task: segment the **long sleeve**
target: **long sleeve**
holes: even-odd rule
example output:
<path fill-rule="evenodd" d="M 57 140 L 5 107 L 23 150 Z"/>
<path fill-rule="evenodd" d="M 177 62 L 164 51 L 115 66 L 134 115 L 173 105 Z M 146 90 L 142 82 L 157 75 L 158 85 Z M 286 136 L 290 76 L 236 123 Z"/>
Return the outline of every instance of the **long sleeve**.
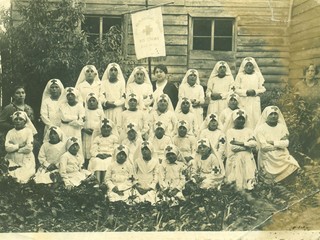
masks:
<path fill-rule="evenodd" d="M 99 146 L 100 138 L 98 135 L 97 137 L 95 137 L 93 141 L 91 146 L 90 153 L 92 157 L 96 157 L 99 153 L 98 148 L 99 150 Z"/>
<path fill-rule="evenodd" d="M 152 188 L 154 190 L 156 189 L 156 185 L 159 181 L 159 165 L 157 164 L 154 169 L 153 174 L 153 179 L 151 183 L 149 184 L 150 188 Z"/>
<path fill-rule="evenodd" d="M 278 148 L 287 148 L 289 145 L 289 140 L 280 140 L 278 141 L 274 141 L 274 146 Z"/>
<path fill-rule="evenodd" d="M 27 136 L 26 145 L 18 150 L 19 153 L 22 153 L 27 154 L 31 152 L 32 152 L 33 148 L 33 139 L 34 141 L 32 131 L 29 129 L 28 128 L 29 132 Z"/>
<path fill-rule="evenodd" d="M 105 182 L 109 189 L 109 191 L 113 191 L 112 190 L 116 185 L 113 183 L 112 178 L 112 164 L 110 165 L 109 166 L 106 171 L 105 180 Z"/>
<path fill-rule="evenodd" d="M 235 90 L 235 91 L 238 95 L 243 97 L 246 96 L 247 96 L 246 91 L 248 90 L 246 89 L 242 89 L 241 87 L 241 83 L 243 75 L 244 74 L 238 74 L 236 77 L 234 84 Z"/>
<path fill-rule="evenodd" d="M 120 91 L 121 97 L 120 99 L 114 101 L 114 104 L 118 107 L 124 105 L 125 101 L 125 89 L 121 87 Z"/>
<path fill-rule="evenodd" d="M 260 94 L 265 92 L 266 90 L 266 89 L 263 85 L 264 79 L 261 79 L 264 77 L 260 76 L 258 78 L 258 89 L 256 89 L 256 94 Z"/>
<path fill-rule="evenodd" d="M 48 106 L 46 102 L 47 101 L 43 102 L 42 102 L 40 110 L 40 117 L 44 124 L 48 126 L 53 125 L 49 118 Z"/>
<path fill-rule="evenodd" d="M 66 155 L 64 153 L 61 157 L 61 159 L 59 165 L 59 171 L 60 175 L 64 178 L 67 178 L 67 168 L 68 160 Z"/>
<path fill-rule="evenodd" d="M 45 148 L 44 144 L 43 144 L 40 149 L 38 156 L 38 157 L 40 164 L 46 167 L 48 167 L 50 164 L 47 160 L 45 152 Z"/>
<path fill-rule="evenodd" d="M 11 131 L 9 132 L 8 133 L 6 137 L 5 144 L 5 148 L 6 152 L 10 153 L 13 152 L 17 151 L 19 149 L 19 145 L 18 143 L 16 144 L 12 143 L 12 135 Z"/>

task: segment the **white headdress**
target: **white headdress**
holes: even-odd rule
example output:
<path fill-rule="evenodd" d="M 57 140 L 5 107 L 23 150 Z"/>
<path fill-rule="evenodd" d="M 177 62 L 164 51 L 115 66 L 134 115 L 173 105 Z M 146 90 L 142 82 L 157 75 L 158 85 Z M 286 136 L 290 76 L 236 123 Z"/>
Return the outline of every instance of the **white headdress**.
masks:
<path fill-rule="evenodd" d="M 116 68 L 118 72 L 117 79 L 122 85 L 123 83 L 123 89 L 125 86 L 126 82 L 121 69 L 119 65 L 116 63 L 109 63 L 103 75 L 101 80 L 102 82 L 105 86 L 106 87 L 110 84 L 112 84 L 109 81 L 110 73 L 110 69 L 114 67 L 115 68 Z"/>
<path fill-rule="evenodd" d="M 135 75 L 138 71 L 142 71 L 144 74 L 144 83 L 152 85 L 147 71 L 144 66 L 138 66 L 134 68 L 128 79 L 127 84 L 128 85 L 134 82 L 135 82 Z"/>
<path fill-rule="evenodd" d="M 188 76 L 192 74 L 195 74 L 196 76 L 196 83 L 194 84 L 199 85 L 200 85 L 200 83 L 199 72 L 195 69 L 189 69 L 186 73 L 181 83 L 181 85 L 184 84 L 186 84 L 188 79 Z"/>
<path fill-rule="evenodd" d="M 174 111 L 174 108 L 172 103 L 171 100 L 167 94 L 162 94 L 156 98 L 155 101 L 154 105 L 153 106 L 153 111 L 157 111 L 158 109 L 158 103 L 161 99 L 165 99 L 168 103 L 167 111 Z"/>
<path fill-rule="evenodd" d="M 261 84 L 265 83 L 264 82 L 264 78 L 261 72 L 259 67 L 254 58 L 250 57 L 246 57 L 242 62 L 239 69 L 238 74 L 246 74 L 245 71 L 245 66 L 248 62 L 252 63 L 252 64 L 254 68 L 254 73 L 258 74 L 260 77 L 262 81 Z"/>
<path fill-rule="evenodd" d="M 279 117 L 278 122 L 279 123 L 285 126 L 287 133 L 288 131 L 288 129 L 284 118 L 283 115 L 280 110 L 277 106 L 267 106 L 263 111 L 258 122 L 257 121 L 256 129 L 263 124 L 266 123 L 268 117 L 271 113 L 275 112 L 277 113 Z"/>
<path fill-rule="evenodd" d="M 80 73 L 77 81 L 75 87 L 77 88 L 82 82 L 86 81 L 86 79 L 85 74 L 88 69 L 92 69 L 95 74 L 95 76 L 93 82 L 97 82 L 99 83 L 100 81 L 97 69 L 96 68 L 94 65 L 87 65 L 83 67 Z"/>
<path fill-rule="evenodd" d="M 223 61 L 218 61 L 215 65 L 211 73 L 210 78 L 212 78 L 216 76 L 218 76 L 219 73 L 219 69 L 221 66 L 225 66 L 226 68 L 226 76 L 232 76 L 232 73 L 230 68 L 227 62 Z"/>
<path fill-rule="evenodd" d="M 64 89 L 64 87 L 62 83 L 59 79 L 50 79 L 47 83 L 45 88 L 43 92 L 42 99 L 42 103 L 43 103 L 45 99 L 50 98 L 51 94 L 50 93 L 50 88 L 52 84 L 57 84 L 60 89 L 61 93 L 58 99 L 58 101 L 61 97 Z"/>
<path fill-rule="evenodd" d="M 17 111 L 13 113 L 11 117 L 12 121 L 18 117 L 20 117 L 24 119 L 26 123 L 25 122 L 25 127 L 26 127 L 32 130 L 33 135 L 37 134 L 37 131 L 27 114 L 26 112 L 22 111 Z"/>

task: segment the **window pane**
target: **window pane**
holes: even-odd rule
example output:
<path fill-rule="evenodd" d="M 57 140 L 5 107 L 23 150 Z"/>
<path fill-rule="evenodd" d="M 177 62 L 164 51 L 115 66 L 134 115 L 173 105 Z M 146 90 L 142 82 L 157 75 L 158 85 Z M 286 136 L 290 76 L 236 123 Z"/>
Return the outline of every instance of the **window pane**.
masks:
<path fill-rule="evenodd" d="M 214 35 L 217 36 L 232 36 L 233 28 L 233 20 L 227 19 L 216 19 L 214 22 L 215 26 L 214 27 Z"/>
<path fill-rule="evenodd" d="M 228 38 L 222 37 L 224 38 L 214 38 L 214 50 L 219 51 L 232 51 L 232 38 Z"/>
<path fill-rule="evenodd" d="M 103 20 L 103 33 L 107 33 L 109 30 L 111 26 L 119 26 L 117 27 L 121 28 L 121 18 L 116 18 L 104 17 Z"/>
<path fill-rule="evenodd" d="M 193 35 L 196 36 L 211 36 L 211 25 L 212 21 L 207 19 L 208 20 L 203 20 L 195 19 L 193 23 Z"/>
<path fill-rule="evenodd" d="M 99 34 L 99 32 L 100 18 L 98 17 L 85 17 L 84 23 L 82 25 L 82 30 L 83 30 L 88 33 L 95 33 Z"/>
<path fill-rule="evenodd" d="M 211 38 L 205 37 L 207 38 L 198 38 L 194 37 L 193 40 L 193 50 L 211 50 Z"/>

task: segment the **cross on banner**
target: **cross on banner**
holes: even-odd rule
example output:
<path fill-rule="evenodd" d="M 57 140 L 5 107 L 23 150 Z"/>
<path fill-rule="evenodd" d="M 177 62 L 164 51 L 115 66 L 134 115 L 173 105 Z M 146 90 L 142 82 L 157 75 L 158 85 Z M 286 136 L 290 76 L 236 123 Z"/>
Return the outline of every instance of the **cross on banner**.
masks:
<path fill-rule="evenodd" d="M 153 30 L 154 29 L 149 26 L 151 25 L 146 25 L 146 26 L 143 31 L 147 36 L 150 35 L 150 34 Z"/>

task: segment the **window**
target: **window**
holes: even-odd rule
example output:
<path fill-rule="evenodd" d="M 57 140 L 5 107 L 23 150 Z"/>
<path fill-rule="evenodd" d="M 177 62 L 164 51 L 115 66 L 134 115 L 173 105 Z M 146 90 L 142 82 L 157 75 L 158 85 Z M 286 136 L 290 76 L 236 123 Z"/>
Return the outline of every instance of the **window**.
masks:
<path fill-rule="evenodd" d="M 234 51 L 233 41 L 234 43 L 234 19 L 222 18 L 193 18 L 193 43 L 192 50 L 204 50 L 225 51 Z"/>
<path fill-rule="evenodd" d="M 118 26 L 121 29 L 122 21 L 121 17 L 113 16 L 85 16 L 85 19 L 81 27 L 88 35 L 88 42 L 92 44 L 105 38 L 106 36 L 105 34 L 109 31 L 110 27 L 114 26 Z"/>

